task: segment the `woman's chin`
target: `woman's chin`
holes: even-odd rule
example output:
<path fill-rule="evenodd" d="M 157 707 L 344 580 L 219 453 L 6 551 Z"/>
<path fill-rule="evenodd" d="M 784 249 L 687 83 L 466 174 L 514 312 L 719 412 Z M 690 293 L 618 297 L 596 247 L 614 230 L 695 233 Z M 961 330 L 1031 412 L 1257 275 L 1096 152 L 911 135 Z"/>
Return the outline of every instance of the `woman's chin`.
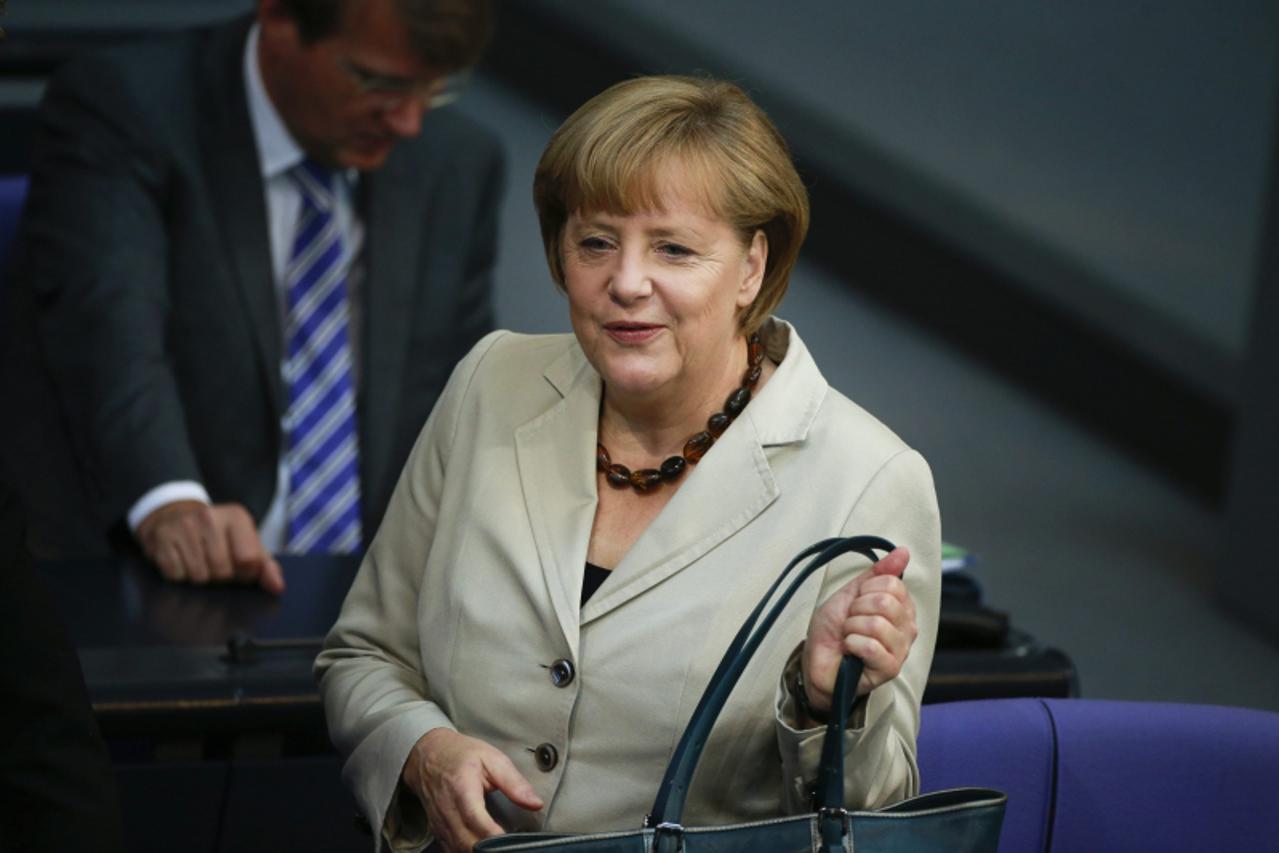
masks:
<path fill-rule="evenodd" d="M 668 384 L 670 376 L 648 369 L 607 369 L 600 371 L 609 394 L 639 400 L 660 396 L 663 388 Z"/>

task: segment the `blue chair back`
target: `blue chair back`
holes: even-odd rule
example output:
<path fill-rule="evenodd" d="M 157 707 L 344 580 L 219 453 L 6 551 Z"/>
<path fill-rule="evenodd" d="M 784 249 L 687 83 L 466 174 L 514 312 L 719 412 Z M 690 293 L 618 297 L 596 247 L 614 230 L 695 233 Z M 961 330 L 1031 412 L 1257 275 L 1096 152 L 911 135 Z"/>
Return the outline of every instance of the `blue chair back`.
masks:
<path fill-rule="evenodd" d="M 13 244 L 28 188 L 28 178 L 24 175 L 0 176 L 0 344 L 3 344 L 8 331 L 8 304 L 9 300 L 6 289 Z"/>
<path fill-rule="evenodd" d="M 0 176 L 0 265 L 4 264 L 8 259 L 10 249 L 16 232 L 28 186 L 28 178 L 24 175 L 13 175 L 9 176 Z"/>
<path fill-rule="evenodd" d="M 1065 701 L 1050 701 L 1058 747 L 1056 810 L 1052 836 L 1054 850 L 1255 851 L 1279 849 L 1279 714 L 1241 708 L 1153 703 L 1092 701 L 1078 704 Z"/>
<path fill-rule="evenodd" d="M 1051 716 L 1039 699 L 960 701 L 923 707 L 918 747 L 918 757 L 923 792 L 959 787 L 991 787 L 1009 794 L 1000 845 L 1000 853 L 1048 851 L 1056 757 Z"/>
<path fill-rule="evenodd" d="M 1067 699 L 1006 699 L 930 705 L 923 708 L 918 753 L 923 791 L 966 786 L 996 787 L 1009 795 L 1000 852 L 1113 853 L 1150 850 L 1172 853 L 1279 849 L 1279 713 L 1202 705 Z"/>

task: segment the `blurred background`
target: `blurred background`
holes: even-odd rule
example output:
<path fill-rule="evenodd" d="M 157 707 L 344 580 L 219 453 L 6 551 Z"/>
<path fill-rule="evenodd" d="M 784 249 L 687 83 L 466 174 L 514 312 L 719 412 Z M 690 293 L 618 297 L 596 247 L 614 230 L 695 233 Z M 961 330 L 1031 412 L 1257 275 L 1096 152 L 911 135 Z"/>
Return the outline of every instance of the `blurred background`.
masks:
<path fill-rule="evenodd" d="M 780 314 L 795 324 L 832 385 L 882 419 L 931 461 L 940 498 L 945 538 L 970 550 L 989 605 L 1008 612 L 1017 626 L 1073 658 L 1083 697 L 1197 702 L 1279 709 L 1279 579 L 1270 555 L 1279 527 L 1279 411 L 1279 267 L 1274 254 L 1279 57 L 1279 6 L 1267 0 L 1074 3 L 957 0 L 821 3 L 498 0 L 498 33 L 488 57 L 457 106 L 495 129 L 506 141 L 510 165 L 497 277 L 499 325 L 524 332 L 567 331 L 566 307 L 548 277 L 530 199 L 532 169 L 550 133 L 573 108 L 614 81 L 643 72 L 706 73 L 738 81 L 769 112 L 787 138 L 812 195 L 814 227 Z M 24 172 L 33 114 L 49 72 L 66 56 L 90 46 L 246 11 L 250 2 L 8 0 L 0 55 L 0 174 Z"/>

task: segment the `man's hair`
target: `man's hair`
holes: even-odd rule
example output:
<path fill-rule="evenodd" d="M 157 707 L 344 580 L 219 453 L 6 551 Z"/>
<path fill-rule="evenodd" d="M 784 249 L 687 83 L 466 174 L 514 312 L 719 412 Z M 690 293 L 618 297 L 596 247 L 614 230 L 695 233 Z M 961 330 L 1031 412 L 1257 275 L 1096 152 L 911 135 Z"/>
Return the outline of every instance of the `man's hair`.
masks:
<path fill-rule="evenodd" d="M 490 0 L 393 0 L 395 7 L 409 30 L 415 49 L 428 67 L 444 72 L 456 71 L 476 64 L 488 43 L 492 29 L 492 12 Z M 282 5 L 296 23 L 302 40 L 311 43 L 336 34 L 348 12 L 358 13 L 358 6 L 366 0 L 282 0 Z"/>
<path fill-rule="evenodd" d="M 567 219 L 574 211 L 604 211 L 623 215 L 660 208 L 669 180 L 677 173 L 685 183 L 682 189 L 701 198 L 706 209 L 735 228 L 744 246 L 749 246 L 756 230 L 763 231 L 768 243 L 768 255 L 761 289 L 754 302 L 738 316 L 743 332 L 754 333 L 781 301 L 809 223 L 808 194 L 793 165 L 785 141 L 763 111 L 735 84 L 706 78 L 655 75 L 617 83 L 579 108 L 553 135 L 535 171 L 533 195 L 552 279 L 563 290 L 562 234 Z"/>

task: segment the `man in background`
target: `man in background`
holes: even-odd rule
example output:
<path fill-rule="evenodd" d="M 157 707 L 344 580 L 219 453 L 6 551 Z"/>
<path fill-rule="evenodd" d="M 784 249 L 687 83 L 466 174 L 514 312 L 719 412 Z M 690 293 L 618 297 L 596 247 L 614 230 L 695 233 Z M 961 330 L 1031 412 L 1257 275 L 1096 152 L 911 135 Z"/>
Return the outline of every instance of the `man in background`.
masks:
<path fill-rule="evenodd" d="M 455 95 L 459 74 L 477 61 L 490 33 L 490 8 L 479 0 L 260 0 L 253 17 L 68 62 L 52 80 L 41 108 L 30 187 L 12 280 L 11 321 L 0 362 L 6 409 L 2 447 L 21 493 L 38 557 L 82 555 L 137 544 L 170 580 L 199 583 L 240 580 L 280 592 L 285 581 L 272 553 L 359 552 L 374 533 L 409 449 L 458 358 L 492 325 L 491 286 L 502 163 L 497 140 L 456 112 L 438 108 Z"/>

